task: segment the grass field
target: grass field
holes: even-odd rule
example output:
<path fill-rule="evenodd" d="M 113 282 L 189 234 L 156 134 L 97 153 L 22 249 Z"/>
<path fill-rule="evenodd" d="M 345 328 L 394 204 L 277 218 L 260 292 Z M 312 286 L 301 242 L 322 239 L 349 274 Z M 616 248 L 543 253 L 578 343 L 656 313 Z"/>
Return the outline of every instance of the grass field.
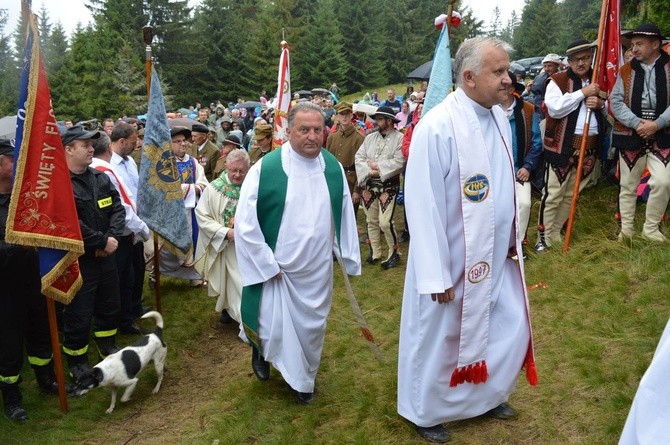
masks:
<path fill-rule="evenodd" d="M 165 280 L 163 287 L 163 310 L 169 367 L 160 392 L 151 396 L 156 377 L 152 369 L 143 373 L 132 401 L 118 404 L 111 416 L 104 413 L 109 403 L 109 389 L 97 389 L 80 398 L 69 398 L 70 411 L 64 414 L 59 411 L 57 397 L 39 395 L 30 368 L 24 371 L 23 393 L 30 420 L 22 426 L 0 418 L 0 443 L 5 444 L 415 444 L 425 443 L 396 415 L 396 382 L 398 330 L 407 245 L 402 244 L 403 266 L 386 272 L 378 266 L 364 266 L 362 276 L 351 281 L 371 329 L 385 357 L 384 364 L 377 361 L 362 338 L 347 301 L 339 270 L 335 269 L 334 305 L 329 320 L 323 357 L 317 381 L 315 402 L 308 406 L 298 405 L 275 370 L 268 382 L 258 382 L 250 369 L 250 350 L 237 337 L 237 327 L 219 327 L 212 300 L 203 289 L 194 290 L 176 281 Z M 519 412 L 519 417 L 509 422 L 480 418 L 448 424 L 453 444 L 616 444 L 641 376 L 648 365 L 668 316 L 670 248 L 634 239 L 631 245 L 616 243 L 615 188 L 602 183 L 582 195 L 570 254 L 563 257 L 558 249 L 530 257 L 526 264 L 540 384 L 531 389 L 522 376 L 510 402 Z M 120 337 L 119 344 L 129 344 L 134 338 Z M 366 245 L 361 245 L 363 259 L 368 255 Z M 535 205 L 530 228 L 536 221 Z M 401 228 L 401 211 L 395 215 Z"/>

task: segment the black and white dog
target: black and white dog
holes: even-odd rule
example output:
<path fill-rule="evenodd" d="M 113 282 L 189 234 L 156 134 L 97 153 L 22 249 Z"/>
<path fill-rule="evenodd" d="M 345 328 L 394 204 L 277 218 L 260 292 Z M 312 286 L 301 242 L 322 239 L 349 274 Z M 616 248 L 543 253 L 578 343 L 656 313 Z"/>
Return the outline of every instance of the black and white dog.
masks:
<path fill-rule="evenodd" d="M 127 402 L 131 397 L 139 380 L 136 375 L 145 368 L 149 361 L 153 360 L 158 379 L 157 383 L 152 392 L 155 395 L 159 390 L 162 382 L 167 352 L 167 347 L 162 339 L 163 323 L 162 315 L 155 311 L 151 311 L 142 316 L 142 318 L 154 318 L 157 326 L 155 332 L 139 339 L 134 343 L 107 357 L 83 375 L 76 383 L 76 395 L 80 396 L 97 387 L 108 386 L 112 387 L 111 404 L 105 413 L 111 413 L 114 409 L 116 403 L 117 389 L 121 387 L 126 387 L 120 402 Z"/>

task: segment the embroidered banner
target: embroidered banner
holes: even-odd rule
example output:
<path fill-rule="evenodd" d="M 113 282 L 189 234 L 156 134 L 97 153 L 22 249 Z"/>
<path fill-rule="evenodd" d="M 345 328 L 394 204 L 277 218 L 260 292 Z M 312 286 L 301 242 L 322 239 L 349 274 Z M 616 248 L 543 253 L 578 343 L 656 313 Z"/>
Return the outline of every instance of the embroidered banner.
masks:
<path fill-rule="evenodd" d="M 160 83 L 156 71 L 152 69 L 150 95 L 139 176 L 139 184 L 137 200 L 138 215 L 159 238 L 161 242 L 166 242 L 165 247 L 177 254 L 186 255 L 192 247 L 191 231 L 186 216 L 183 194 L 177 162 L 172 150 L 171 138 Z"/>
<path fill-rule="evenodd" d="M 6 242 L 22 245 L 38 247 L 42 294 L 66 304 L 70 302 L 81 286 L 82 282 L 77 259 L 84 251 L 83 244 L 70 177 L 53 108 L 45 69 L 39 46 L 38 28 L 35 15 L 27 10 L 26 37 L 20 85 L 14 162 L 14 181 L 6 231 Z"/>
<path fill-rule="evenodd" d="M 290 72 L 289 47 L 285 41 L 281 41 L 282 50 L 280 58 L 278 74 L 278 80 L 277 101 L 275 107 L 275 119 L 273 141 L 273 149 L 280 146 L 287 141 L 287 136 L 286 131 L 288 127 L 288 113 L 290 109 L 291 99 Z"/>

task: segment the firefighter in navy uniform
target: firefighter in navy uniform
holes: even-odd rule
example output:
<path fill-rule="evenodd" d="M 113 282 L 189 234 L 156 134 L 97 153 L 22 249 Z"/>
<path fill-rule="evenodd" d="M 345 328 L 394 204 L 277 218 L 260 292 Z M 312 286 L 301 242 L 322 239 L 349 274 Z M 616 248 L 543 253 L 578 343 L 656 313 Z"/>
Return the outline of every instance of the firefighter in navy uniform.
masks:
<path fill-rule="evenodd" d="M 114 253 L 119 245 L 117 239 L 123 235 L 125 224 L 125 212 L 118 194 L 108 177 L 102 172 L 89 167 L 92 161 L 93 153 L 92 139 L 96 139 L 101 135 L 96 131 L 86 131 L 80 124 L 62 131 L 61 136 L 72 183 L 74 196 L 84 244 L 85 253 L 78 259 L 83 282 L 81 288 L 70 304 L 64 307 L 63 316 L 63 350 L 66 356 L 70 371 L 75 380 L 86 370 L 90 368 L 87 354 L 88 350 L 90 326 L 92 319 L 94 336 L 101 358 L 117 351 L 115 339 L 119 322 L 120 298 L 118 275 Z"/>
<path fill-rule="evenodd" d="M 27 414 L 23 406 L 19 384 L 21 380 L 20 374 L 24 361 L 24 343 L 28 354 L 28 360 L 34 370 L 39 387 L 44 393 L 57 394 L 57 386 L 52 357 L 52 352 L 45 299 L 40 290 L 41 285 L 37 252 L 34 248 L 5 243 L 5 231 L 10 199 L 14 149 L 9 140 L 0 139 L 0 284 L 0 364 L 0 389 L 2 393 L 5 416 L 19 423 L 27 420 Z"/>

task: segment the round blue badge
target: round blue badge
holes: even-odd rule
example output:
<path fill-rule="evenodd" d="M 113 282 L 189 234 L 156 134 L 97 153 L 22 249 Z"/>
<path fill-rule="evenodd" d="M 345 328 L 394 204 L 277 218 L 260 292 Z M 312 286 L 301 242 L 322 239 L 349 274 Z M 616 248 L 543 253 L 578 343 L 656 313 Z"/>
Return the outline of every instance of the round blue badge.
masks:
<path fill-rule="evenodd" d="M 487 198 L 490 187 L 488 178 L 482 174 L 475 174 L 466 179 L 463 189 L 464 195 L 466 199 L 474 203 L 482 202 Z"/>

